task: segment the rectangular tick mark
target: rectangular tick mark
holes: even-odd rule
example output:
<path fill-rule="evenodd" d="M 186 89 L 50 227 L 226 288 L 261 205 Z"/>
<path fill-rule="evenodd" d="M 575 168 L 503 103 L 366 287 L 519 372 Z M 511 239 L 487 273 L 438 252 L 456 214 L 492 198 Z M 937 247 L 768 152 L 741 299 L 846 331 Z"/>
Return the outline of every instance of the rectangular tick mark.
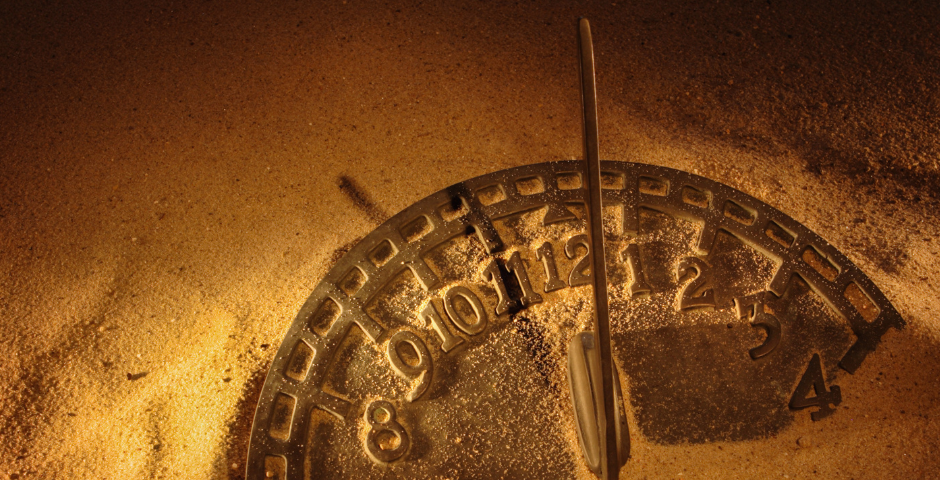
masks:
<path fill-rule="evenodd" d="M 295 398 L 286 394 L 278 393 L 274 400 L 271 412 L 270 424 L 268 433 L 273 438 L 284 441 L 290 439 L 291 428 L 296 402 Z"/>
<path fill-rule="evenodd" d="M 847 286 L 844 292 L 844 296 L 860 314 L 865 321 L 870 323 L 876 319 L 880 313 L 880 310 L 865 292 L 855 283 L 851 282 Z"/>
<path fill-rule="evenodd" d="M 315 333 L 321 336 L 325 336 L 330 327 L 338 318 L 342 311 L 340 306 L 331 298 L 326 298 L 317 309 L 310 317 L 309 322 L 310 329 Z"/>
<path fill-rule="evenodd" d="M 469 213 L 469 208 L 466 201 L 461 196 L 454 196 L 450 201 L 440 206 L 439 211 L 443 219 L 448 222 L 461 217 Z"/>
<path fill-rule="evenodd" d="M 641 193 L 659 196 L 666 196 L 669 190 L 669 186 L 667 181 L 661 179 L 645 176 L 640 176 L 638 180 L 638 189 Z"/>
<path fill-rule="evenodd" d="M 340 281 L 338 286 L 346 295 L 351 296 L 355 294 L 365 283 L 367 279 L 366 275 L 359 267 L 353 267 Z"/>
<path fill-rule="evenodd" d="M 839 272 L 838 268 L 812 246 L 808 246 L 803 252 L 802 259 L 812 268 L 829 281 L 833 281 L 835 279 Z"/>
<path fill-rule="evenodd" d="M 625 182 L 623 174 L 615 172 L 601 172 L 601 185 L 603 189 L 614 190 L 624 190 Z"/>
<path fill-rule="evenodd" d="M 582 182 L 580 174 L 576 172 L 564 172 L 557 175 L 556 180 L 559 190 L 571 190 L 580 189 L 582 186 Z"/>
<path fill-rule="evenodd" d="M 290 378 L 297 381 L 304 381 L 307 375 L 315 354 L 315 350 L 302 340 L 299 340 L 295 346 L 289 360 L 285 371 L 285 375 Z"/>
<path fill-rule="evenodd" d="M 402 226 L 400 230 L 401 234 L 409 243 L 419 240 L 433 229 L 429 219 L 426 216 L 422 215 Z"/>
<path fill-rule="evenodd" d="M 397 249 L 395 247 L 389 240 L 385 239 L 378 243 L 378 245 L 372 249 L 368 255 L 369 260 L 377 267 L 380 267 L 389 261 L 392 257 L 398 253 Z"/>
<path fill-rule="evenodd" d="M 756 213 L 750 209 L 743 206 L 733 201 L 729 200 L 725 202 L 724 209 L 724 216 L 744 225 L 752 225 L 756 219 Z"/>
<path fill-rule="evenodd" d="M 796 237 L 774 221 L 770 221 L 765 228 L 764 232 L 766 236 L 786 248 L 790 248 L 793 244 Z"/>
<path fill-rule="evenodd" d="M 495 185 L 492 185 L 479 190 L 477 193 L 477 197 L 482 205 L 487 206 L 495 204 L 504 201 L 507 197 L 499 184 Z"/>
<path fill-rule="evenodd" d="M 518 192 L 523 195 L 532 195 L 544 192 L 545 190 L 544 184 L 541 178 L 536 176 L 530 177 L 520 179 L 515 182 Z"/>
<path fill-rule="evenodd" d="M 710 203 L 710 193 L 702 191 L 690 186 L 684 186 L 682 189 L 682 199 L 684 203 L 701 208 L 707 208 Z"/>

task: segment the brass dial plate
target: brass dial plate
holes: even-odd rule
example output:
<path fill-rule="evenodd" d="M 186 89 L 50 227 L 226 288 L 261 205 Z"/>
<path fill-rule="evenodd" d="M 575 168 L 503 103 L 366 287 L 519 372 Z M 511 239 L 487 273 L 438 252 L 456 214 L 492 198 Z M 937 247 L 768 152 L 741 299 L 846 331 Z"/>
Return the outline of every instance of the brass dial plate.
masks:
<path fill-rule="evenodd" d="M 430 195 L 383 223 L 343 257 L 314 290 L 292 324 L 272 364 L 255 414 L 247 467 L 249 478 L 369 478 L 386 474 L 409 478 L 590 477 L 577 442 L 565 368 L 569 339 L 590 327 L 591 309 L 581 161 L 562 161 L 514 168 L 471 179 Z M 612 345 L 632 437 L 652 445 L 671 446 L 758 441 L 838 415 L 842 396 L 839 379 L 857 369 L 889 329 L 902 329 L 905 323 L 877 287 L 841 253 L 796 221 L 748 195 L 701 177 L 649 164 L 603 161 L 605 235 L 610 291 Z M 627 479 L 631 463 L 648 461 L 639 450 L 620 474 Z"/>

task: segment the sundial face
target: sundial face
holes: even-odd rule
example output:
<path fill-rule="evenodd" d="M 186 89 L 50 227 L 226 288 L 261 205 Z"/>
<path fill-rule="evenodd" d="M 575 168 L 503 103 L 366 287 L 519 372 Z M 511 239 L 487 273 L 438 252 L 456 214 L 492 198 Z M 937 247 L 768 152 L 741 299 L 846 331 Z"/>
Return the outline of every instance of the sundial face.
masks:
<path fill-rule="evenodd" d="M 595 478 L 600 471 L 594 417 L 602 409 L 591 360 L 601 336 L 594 336 L 594 303 L 589 183 L 583 161 L 560 161 L 518 167 L 469 179 L 431 195 L 400 212 L 360 241 L 327 273 L 300 310 L 276 354 L 261 393 L 252 430 L 247 467 L 248 478 Z M 756 477 L 794 468 L 787 448 L 801 461 L 794 471 L 814 474 L 813 442 L 852 437 L 856 412 L 865 410 L 872 372 L 856 375 L 889 331 L 903 329 L 905 322 L 878 288 L 842 254 L 794 219 L 746 194 L 702 177 L 667 168 L 609 160 L 601 164 L 601 191 L 610 339 L 623 478 L 661 475 L 662 467 L 695 465 L 699 475 L 740 470 Z"/>
<path fill-rule="evenodd" d="M 578 441 L 567 371 L 570 339 L 591 327 L 591 309 L 582 163 L 570 160 L 519 167 L 471 179 L 434 194 L 402 211 L 362 240 L 323 279 L 298 314 L 276 356 L 261 395 L 253 429 L 248 468 L 250 478 L 366 478 L 389 473 L 406 478 L 591 477 Z M 861 366 L 886 332 L 905 324 L 883 294 L 848 259 L 793 219 L 747 195 L 704 178 L 661 167 L 623 162 L 604 162 L 605 240 L 611 304 L 611 338 L 634 452 L 621 473 L 691 451 L 704 455 L 745 444 L 763 445 L 811 437 L 821 424 L 839 425 L 852 415 L 839 405 L 865 405 L 841 381 Z"/>

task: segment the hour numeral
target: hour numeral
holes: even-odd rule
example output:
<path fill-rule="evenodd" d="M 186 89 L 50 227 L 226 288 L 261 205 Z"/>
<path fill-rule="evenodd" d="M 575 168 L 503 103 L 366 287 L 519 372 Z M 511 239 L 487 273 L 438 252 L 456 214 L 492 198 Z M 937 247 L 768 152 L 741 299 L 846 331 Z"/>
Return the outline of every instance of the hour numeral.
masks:
<path fill-rule="evenodd" d="M 432 380 L 432 358 L 426 345 L 418 336 L 411 332 L 402 330 L 398 332 L 391 337 L 387 345 L 386 353 L 391 364 L 396 373 L 408 380 L 417 380 L 417 384 L 411 392 L 406 395 L 406 399 L 410 402 L 417 400 L 425 393 Z M 409 347 L 414 351 L 407 358 L 403 358 L 403 349 Z"/>
<path fill-rule="evenodd" d="M 566 256 L 570 259 L 574 259 L 580 246 L 586 252 L 579 259 L 570 273 L 568 282 L 571 287 L 586 285 L 591 283 L 590 262 L 591 251 L 588 236 L 585 234 L 580 234 L 572 237 L 566 242 L 565 249 Z"/>
<path fill-rule="evenodd" d="M 440 338 L 442 342 L 442 350 L 446 353 L 463 343 L 463 339 L 453 334 L 444 322 L 431 300 L 421 313 L 420 317 L 425 323 L 430 325 Z"/>
<path fill-rule="evenodd" d="M 559 278 L 556 264 L 553 253 L 553 248 L 551 242 L 545 242 L 537 249 L 536 254 L 537 259 L 542 261 L 545 270 L 546 280 L 544 290 L 546 293 L 561 289 L 567 286 L 564 281 Z"/>
<path fill-rule="evenodd" d="M 488 320 L 483 304 L 475 293 L 467 287 L 457 285 L 448 289 L 443 298 L 444 307 L 448 318 L 459 330 L 469 335 L 476 335 L 482 332 L 486 327 Z M 421 313 L 421 319 L 434 330 L 442 341 L 442 350 L 447 353 L 464 342 L 463 338 L 455 335 L 447 325 L 431 300 Z"/>
<path fill-rule="evenodd" d="M 681 279 L 688 274 L 692 273 L 692 281 L 685 286 L 680 294 L 679 305 L 680 310 L 703 307 L 715 307 L 715 302 L 713 289 L 707 289 L 701 294 L 697 296 L 692 296 L 697 292 L 707 283 L 707 279 L 709 267 L 707 263 L 697 257 L 686 257 L 679 262 L 677 270 L 677 278 Z"/>
<path fill-rule="evenodd" d="M 761 292 L 757 297 L 751 296 L 734 299 L 738 317 L 742 319 L 746 317 L 750 317 L 750 322 L 752 326 L 762 328 L 766 335 L 764 342 L 760 345 L 749 350 L 749 354 L 753 360 L 766 356 L 774 351 L 781 341 L 782 335 L 782 327 L 778 319 L 774 316 L 765 312 L 763 297 L 770 294 L 767 292 Z"/>
<path fill-rule="evenodd" d="M 476 335 L 483 331 L 487 324 L 487 315 L 481 301 L 469 288 L 462 286 L 456 286 L 449 289 L 446 293 L 444 299 L 444 304 L 446 312 L 454 325 L 463 332 L 469 335 Z M 457 302 L 462 300 L 469 306 L 473 313 L 472 320 L 468 321 L 466 309 L 460 309 Z"/>
<path fill-rule="evenodd" d="M 799 410 L 811 407 L 818 407 L 819 410 L 811 413 L 812 421 L 818 421 L 830 415 L 835 411 L 834 407 L 839 405 L 842 399 L 840 387 L 835 385 L 830 386 L 828 391 L 824 378 L 819 355 L 814 353 L 807 369 L 795 390 L 789 404 L 790 410 Z M 815 397 L 808 397 L 811 389 L 815 392 Z"/>
<path fill-rule="evenodd" d="M 519 251 L 514 251 L 506 265 L 508 270 L 514 273 L 523 294 L 520 300 L 523 306 L 528 306 L 533 304 L 542 302 L 542 297 L 532 289 L 529 278 L 526 271 L 524 262 Z"/>
<path fill-rule="evenodd" d="M 510 301 L 507 289 L 504 282 L 498 265 L 494 258 L 484 270 L 483 275 L 484 280 L 493 284 L 497 291 L 497 305 L 494 312 L 498 315 L 501 315 L 509 310 L 510 306 Z"/>
<path fill-rule="evenodd" d="M 645 280 L 641 263 L 638 246 L 637 244 L 629 244 L 622 254 L 622 260 L 628 264 L 631 276 L 631 283 L 628 289 L 631 296 L 635 296 L 652 292 L 651 288 Z"/>
<path fill-rule="evenodd" d="M 364 417 L 369 426 L 364 442 L 365 449 L 370 458 L 379 463 L 386 463 L 394 461 L 403 456 L 410 446 L 410 438 L 404 427 L 396 420 L 397 413 L 394 407 L 389 402 L 382 400 L 377 400 L 367 406 Z"/>

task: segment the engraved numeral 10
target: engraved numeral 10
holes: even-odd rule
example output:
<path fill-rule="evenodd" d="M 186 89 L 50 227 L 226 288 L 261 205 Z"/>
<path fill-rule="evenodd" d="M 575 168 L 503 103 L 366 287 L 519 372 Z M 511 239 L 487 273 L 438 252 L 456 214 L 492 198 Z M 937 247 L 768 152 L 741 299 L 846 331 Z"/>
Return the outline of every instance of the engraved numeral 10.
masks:
<path fill-rule="evenodd" d="M 475 293 L 467 287 L 461 286 L 453 286 L 446 292 L 443 299 L 446 313 L 453 325 L 466 334 L 472 336 L 483 332 L 488 321 L 487 315 L 482 303 Z M 431 326 L 442 342 L 442 349 L 446 354 L 463 343 L 464 339 L 454 334 L 445 322 L 431 300 L 421 313 L 421 318 L 426 324 Z M 466 304 L 461 309 L 461 303 Z"/>

